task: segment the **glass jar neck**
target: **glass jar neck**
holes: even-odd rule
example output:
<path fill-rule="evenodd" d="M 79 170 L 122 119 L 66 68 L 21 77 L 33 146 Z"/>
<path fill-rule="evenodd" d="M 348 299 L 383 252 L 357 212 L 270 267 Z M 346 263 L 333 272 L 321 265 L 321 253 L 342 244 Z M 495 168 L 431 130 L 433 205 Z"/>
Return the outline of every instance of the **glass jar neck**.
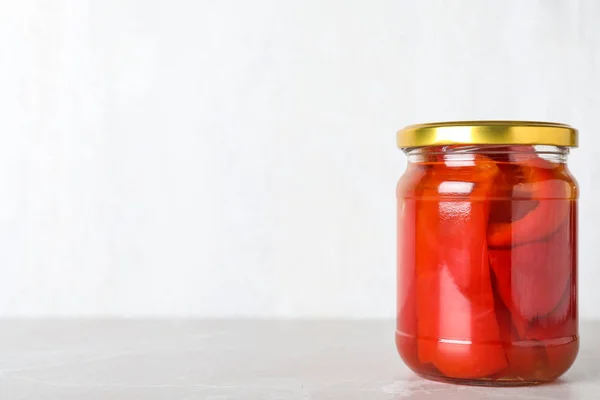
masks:
<path fill-rule="evenodd" d="M 555 163 L 566 163 L 570 148 L 547 145 L 517 145 L 513 146 L 501 145 L 446 145 L 444 146 L 430 146 L 417 148 L 403 149 L 406 155 L 409 163 L 415 163 L 449 161 L 473 161 L 476 155 L 488 156 L 493 159 L 504 158 L 513 162 L 518 162 L 539 157 Z"/>

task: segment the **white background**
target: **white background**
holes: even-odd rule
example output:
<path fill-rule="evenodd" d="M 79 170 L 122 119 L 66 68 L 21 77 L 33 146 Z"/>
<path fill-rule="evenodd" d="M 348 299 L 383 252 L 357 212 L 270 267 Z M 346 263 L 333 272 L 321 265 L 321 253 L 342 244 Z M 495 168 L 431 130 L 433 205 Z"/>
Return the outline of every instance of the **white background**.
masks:
<path fill-rule="evenodd" d="M 583 317 L 600 317 L 599 188 L 596 177 L 600 169 L 600 1 L 426 1 L 128 0 L 0 0 L 0 316 L 128 316 L 393 317 L 395 305 L 395 183 L 406 161 L 395 145 L 395 131 L 406 124 L 434 120 L 471 119 L 529 119 L 567 122 L 581 129 L 581 148 L 574 151 L 569 162 L 581 185 L 580 224 L 580 309 Z"/>

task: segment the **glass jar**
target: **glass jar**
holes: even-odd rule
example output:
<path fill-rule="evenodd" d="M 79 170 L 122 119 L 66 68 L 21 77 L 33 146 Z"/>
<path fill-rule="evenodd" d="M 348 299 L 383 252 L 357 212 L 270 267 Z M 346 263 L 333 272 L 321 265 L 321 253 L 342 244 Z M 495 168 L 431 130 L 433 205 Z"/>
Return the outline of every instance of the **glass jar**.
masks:
<path fill-rule="evenodd" d="M 397 141 L 408 157 L 407 169 L 397 184 L 398 272 L 396 342 L 398 351 L 405 363 L 421 377 L 455 383 L 485 385 L 523 385 L 552 381 L 567 371 L 574 361 L 579 349 L 577 303 L 577 207 L 578 187 L 566 164 L 569 147 L 577 146 L 577 131 L 568 125 L 532 122 L 497 121 L 424 124 L 410 126 L 398 132 Z"/>

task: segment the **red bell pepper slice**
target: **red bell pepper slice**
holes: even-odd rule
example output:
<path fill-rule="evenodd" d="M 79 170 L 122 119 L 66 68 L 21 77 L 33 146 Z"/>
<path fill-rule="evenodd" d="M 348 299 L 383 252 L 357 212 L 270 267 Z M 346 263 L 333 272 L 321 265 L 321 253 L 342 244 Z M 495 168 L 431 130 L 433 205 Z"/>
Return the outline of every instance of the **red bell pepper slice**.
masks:
<path fill-rule="evenodd" d="M 562 227 L 545 241 L 541 241 L 529 243 L 509 249 L 490 249 L 489 253 L 490 261 L 497 283 L 497 289 L 504 303 L 512 313 L 514 323 L 521 336 L 530 321 L 550 313 L 559 304 L 569 281 L 572 268 L 572 260 L 570 236 L 570 223 L 563 222 Z M 568 203 L 568 200 L 561 200 Z"/>
<path fill-rule="evenodd" d="M 521 331 L 521 336 L 525 339 L 543 340 L 566 339 L 572 338 L 578 336 L 577 279 L 577 253 L 576 249 L 577 233 L 577 206 L 575 202 L 571 202 L 571 207 L 570 218 L 566 226 L 568 226 L 568 238 L 566 232 L 562 237 L 563 243 L 559 244 L 557 240 L 554 244 L 556 246 L 568 247 L 569 251 L 564 252 L 569 254 L 571 258 L 570 263 L 563 259 L 565 269 L 569 270 L 568 276 L 564 291 L 560 297 L 560 303 L 548 313 L 540 317 L 533 320 L 526 328 Z M 563 271 L 557 278 L 566 274 Z M 552 274 L 552 270 L 548 270 L 547 273 Z"/>
<path fill-rule="evenodd" d="M 532 321 L 526 326 L 521 325 L 521 332 L 520 339 L 528 343 L 538 342 L 544 345 L 540 347 L 545 352 L 545 364 L 538 369 L 545 379 L 552 379 L 561 375 L 573 364 L 579 350 L 576 293 L 576 279 L 573 275 L 566 288 L 565 292 L 558 306 L 548 314 Z"/>
<path fill-rule="evenodd" d="M 490 214 L 490 224 L 510 222 L 520 219 L 535 208 L 537 205 L 537 200 L 524 201 L 520 201 L 516 207 L 513 201 L 513 188 L 522 181 L 522 164 L 537 157 L 533 146 L 493 146 L 486 152 L 486 156 L 493 160 L 498 162 L 497 165 L 500 171 L 495 180 L 492 195 Z"/>
<path fill-rule="evenodd" d="M 559 236 L 564 242 L 560 245 L 557 240 L 553 245 L 568 249 L 565 253 L 569 254 L 570 258 L 569 262 L 565 262 L 564 268 L 570 270 L 564 292 L 561 296 L 558 305 L 550 312 L 534 320 L 522 331 L 521 336 L 525 339 L 548 340 L 565 339 L 569 340 L 577 337 L 578 333 L 577 281 L 577 203 L 574 201 L 570 201 L 570 216 L 565 226 L 568 227 L 568 234 L 559 229 L 559 232 L 565 236 Z M 550 275 L 553 271 L 547 271 Z M 563 271 L 560 275 L 564 275 Z"/>
<path fill-rule="evenodd" d="M 576 297 L 575 299 L 576 290 L 571 279 L 569 280 L 559 303 L 552 311 L 545 315 L 531 321 L 527 326 L 522 329 L 520 334 L 523 339 L 530 340 L 544 340 L 567 339 L 576 336 L 578 332 L 577 328 Z"/>
<path fill-rule="evenodd" d="M 548 363 L 544 346 L 523 346 L 520 342 L 514 326 L 513 326 L 511 313 L 502 300 L 496 290 L 494 294 L 495 312 L 500 330 L 501 339 L 506 355 L 509 371 L 503 374 L 523 380 L 534 380 L 545 377 L 541 374 Z M 494 278 L 492 275 L 492 287 L 497 286 Z"/>
<path fill-rule="evenodd" d="M 397 294 L 396 345 L 399 353 L 407 365 L 413 369 L 419 369 L 419 363 L 416 344 L 417 328 L 415 278 L 416 272 L 415 261 L 416 212 L 420 190 L 419 182 L 423 179 L 427 169 L 424 165 L 409 164 L 406 172 L 398 183 L 396 193 L 397 199 Z"/>
<path fill-rule="evenodd" d="M 568 182 L 555 178 L 553 171 L 555 167 L 553 163 L 540 158 L 531 158 L 519 164 L 525 181 L 514 185 L 511 198 L 512 206 L 512 221 L 496 222 L 494 215 L 499 212 L 493 208 L 491 221 L 488 231 L 488 242 L 490 247 L 509 247 L 533 241 L 542 240 L 555 232 L 564 222 L 569 213 L 569 203 L 561 200 L 569 198 L 571 189 Z"/>
<path fill-rule="evenodd" d="M 475 378 L 493 375 L 507 366 L 505 354 L 500 341 L 500 333 L 494 310 L 494 299 L 491 285 L 486 236 L 489 207 L 488 198 L 494 178 L 498 170 L 494 162 L 478 156 L 473 162 L 462 165 L 437 165 L 428 175 L 417 213 L 416 259 L 417 269 L 417 286 L 418 353 L 421 363 L 432 363 L 444 376 L 458 378 Z M 453 197 L 444 201 L 443 197 Z"/>

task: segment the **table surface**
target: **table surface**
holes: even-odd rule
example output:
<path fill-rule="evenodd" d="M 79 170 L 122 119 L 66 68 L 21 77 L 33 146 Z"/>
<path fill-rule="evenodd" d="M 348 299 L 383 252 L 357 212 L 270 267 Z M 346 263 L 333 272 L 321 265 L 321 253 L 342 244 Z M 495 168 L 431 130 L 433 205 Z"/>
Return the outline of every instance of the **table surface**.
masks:
<path fill-rule="evenodd" d="M 432 382 L 414 376 L 402 363 L 396 353 L 393 338 L 394 324 L 390 321 L 204 321 L 182 320 L 149 321 L 81 320 L 48 321 L 0 320 L 0 399 L 87 399 L 145 399 L 201 399 L 205 400 L 242 399 L 341 399 L 345 400 L 394 399 L 531 399 L 600 399 L 600 322 L 581 323 L 582 347 L 576 364 L 560 381 L 548 385 L 514 388 L 490 388 L 459 386 Z"/>

